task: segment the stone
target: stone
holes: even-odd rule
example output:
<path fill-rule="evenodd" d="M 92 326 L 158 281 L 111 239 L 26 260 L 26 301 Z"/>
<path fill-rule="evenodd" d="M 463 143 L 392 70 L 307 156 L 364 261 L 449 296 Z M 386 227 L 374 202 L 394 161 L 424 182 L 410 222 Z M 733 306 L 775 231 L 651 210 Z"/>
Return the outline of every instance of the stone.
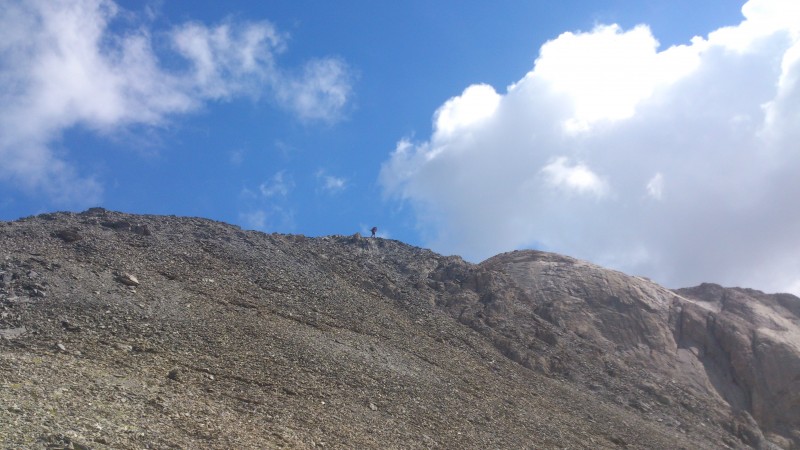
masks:
<path fill-rule="evenodd" d="M 89 446 L 79 443 L 75 441 L 72 441 L 71 444 L 73 449 L 76 450 L 91 450 L 91 448 Z"/>
<path fill-rule="evenodd" d="M 27 331 L 26 327 L 22 326 L 23 327 L 19 327 L 4 329 L 0 329 L 0 339 L 12 340 L 24 335 Z"/>
<path fill-rule="evenodd" d="M 749 445 L 759 449 L 764 439 L 762 432 L 753 417 L 747 411 L 739 411 L 736 416 L 732 425 L 736 435 L 744 442 Z"/>
<path fill-rule="evenodd" d="M 118 342 L 114 344 L 114 347 L 118 349 L 126 352 L 130 352 L 134 349 L 132 345 L 124 344 Z"/>
<path fill-rule="evenodd" d="M 174 381 L 180 381 L 181 378 L 179 369 L 178 368 L 174 368 L 168 372 L 167 378 Z"/>
<path fill-rule="evenodd" d="M 619 446 L 624 448 L 627 447 L 627 443 L 625 439 L 619 436 L 611 436 L 609 439 L 611 442 Z"/>
<path fill-rule="evenodd" d="M 70 323 L 70 322 L 65 320 L 61 322 L 62 328 L 69 332 L 79 332 L 81 331 L 81 327 Z"/>
<path fill-rule="evenodd" d="M 140 283 L 137 277 L 131 274 L 123 272 L 117 275 L 116 278 L 117 281 L 127 286 L 136 287 L 140 285 Z"/>
<path fill-rule="evenodd" d="M 132 226 L 131 227 L 130 231 L 135 234 L 136 234 L 143 236 L 149 236 L 152 234 L 147 224 L 136 224 Z"/>
<path fill-rule="evenodd" d="M 56 231 L 53 235 L 67 243 L 75 242 L 83 239 L 80 233 L 75 229 L 61 229 L 63 230 Z"/>
<path fill-rule="evenodd" d="M 107 211 L 105 208 L 101 207 L 91 207 L 87 209 L 87 210 L 80 213 L 82 215 L 104 215 Z"/>
<path fill-rule="evenodd" d="M 288 394 L 286 395 L 294 396 L 298 395 L 297 391 L 289 387 L 283 387 L 282 389 L 284 393 Z"/>
<path fill-rule="evenodd" d="M 782 436 L 773 433 L 769 433 L 764 437 L 771 443 L 782 449 L 788 449 L 792 448 L 792 444 L 790 440 Z"/>

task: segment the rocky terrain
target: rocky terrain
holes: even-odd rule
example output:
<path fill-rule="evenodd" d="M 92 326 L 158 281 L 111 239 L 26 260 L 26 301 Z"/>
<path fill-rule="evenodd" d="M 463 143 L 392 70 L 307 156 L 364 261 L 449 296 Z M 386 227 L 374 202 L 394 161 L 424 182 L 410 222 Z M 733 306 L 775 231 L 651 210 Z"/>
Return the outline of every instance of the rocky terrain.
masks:
<path fill-rule="evenodd" d="M 709 284 L 673 292 L 648 281 L 560 255 L 531 251 L 507 252 L 476 265 L 390 240 L 350 236 L 310 237 L 259 233 L 206 219 L 130 215 L 94 208 L 82 213 L 52 213 L 0 224 L 0 448 L 149 449 L 376 448 L 715 448 L 800 448 L 800 298 Z"/>

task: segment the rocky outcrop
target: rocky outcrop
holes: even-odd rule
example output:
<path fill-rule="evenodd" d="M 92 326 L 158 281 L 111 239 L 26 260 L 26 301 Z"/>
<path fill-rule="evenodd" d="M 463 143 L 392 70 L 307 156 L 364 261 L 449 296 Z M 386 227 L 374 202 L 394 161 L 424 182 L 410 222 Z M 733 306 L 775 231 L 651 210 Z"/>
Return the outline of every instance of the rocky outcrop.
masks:
<path fill-rule="evenodd" d="M 678 290 L 685 300 L 682 304 L 681 319 L 676 328 L 682 347 L 694 348 L 698 358 L 703 363 L 716 390 L 734 409 L 747 411 L 767 434 L 777 435 L 800 446 L 800 314 L 800 298 L 786 294 L 769 295 L 749 289 L 725 288 L 711 284 L 704 284 L 698 287 Z"/>
<path fill-rule="evenodd" d="M 461 277 L 471 277 L 465 292 L 442 296 L 443 307 L 458 319 L 489 337 L 501 351 L 521 365 L 576 382 L 614 401 L 656 414 L 663 405 L 676 402 L 692 410 L 700 407 L 713 412 L 716 421 L 729 421 L 728 428 L 755 448 L 772 442 L 800 447 L 800 317 L 797 313 L 800 299 L 788 294 L 766 295 L 754 290 L 728 289 L 709 284 L 673 292 L 644 278 L 634 277 L 561 255 L 532 251 L 518 251 L 492 257 Z M 444 278 L 451 277 L 452 268 L 447 268 Z"/>
<path fill-rule="evenodd" d="M 0 447 L 19 448 L 488 448 L 766 448 L 798 448 L 798 298 L 708 285 L 673 292 L 651 282 L 563 256 L 532 251 L 506 253 L 476 265 L 387 239 L 352 236 L 307 237 L 253 232 L 205 219 L 130 215 L 94 208 L 81 214 L 53 213 L 0 224 Z"/>

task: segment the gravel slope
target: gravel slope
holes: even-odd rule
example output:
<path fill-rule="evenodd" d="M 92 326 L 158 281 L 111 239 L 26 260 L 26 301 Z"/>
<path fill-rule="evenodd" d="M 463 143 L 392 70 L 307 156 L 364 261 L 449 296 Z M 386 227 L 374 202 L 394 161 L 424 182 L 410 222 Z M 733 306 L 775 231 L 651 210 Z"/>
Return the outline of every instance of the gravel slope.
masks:
<path fill-rule="evenodd" d="M 623 348 L 618 352 L 548 317 L 527 298 L 511 274 L 489 264 L 476 265 L 390 240 L 335 236 L 318 238 L 260 233 L 205 219 L 131 215 L 94 208 L 80 214 L 53 213 L 0 224 L 0 448 L 244 448 L 733 448 L 769 446 L 751 417 L 736 414 L 717 398 L 669 381 L 628 359 Z"/>

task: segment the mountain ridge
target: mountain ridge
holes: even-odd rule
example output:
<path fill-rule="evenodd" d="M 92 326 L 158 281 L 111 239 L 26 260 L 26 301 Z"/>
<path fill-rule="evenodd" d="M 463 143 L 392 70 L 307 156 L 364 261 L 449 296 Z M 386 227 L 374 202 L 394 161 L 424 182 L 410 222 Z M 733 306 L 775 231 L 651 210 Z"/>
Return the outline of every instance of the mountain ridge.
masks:
<path fill-rule="evenodd" d="M 159 448 L 394 447 L 474 448 L 478 447 L 679 448 L 799 448 L 800 359 L 795 351 L 799 299 L 795 296 L 705 285 L 673 292 L 652 282 L 561 255 L 534 251 L 507 252 L 476 264 L 391 240 L 348 236 L 309 237 L 255 232 L 207 219 L 126 214 L 94 208 L 82 213 L 51 213 L 0 224 L 0 372 L 3 376 L 0 417 L 0 424 L 0 442 L 12 448 L 54 445 L 100 448 Z M 95 399 L 85 413 L 76 413 L 75 405 Z M 753 316 L 753 325 L 741 318 L 743 312 Z"/>

